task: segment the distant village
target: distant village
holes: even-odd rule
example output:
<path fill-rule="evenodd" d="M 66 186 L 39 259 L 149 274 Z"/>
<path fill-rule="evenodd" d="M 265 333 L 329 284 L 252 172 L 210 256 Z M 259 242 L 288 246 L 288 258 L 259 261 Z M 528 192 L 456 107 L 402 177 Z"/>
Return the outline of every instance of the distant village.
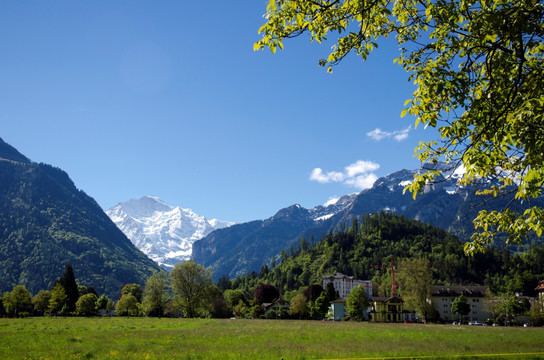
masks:
<path fill-rule="evenodd" d="M 404 299 L 396 292 L 396 285 L 394 281 L 390 296 L 383 296 L 381 285 L 378 291 L 378 296 L 373 296 L 373 281 L 356 279 L 352 276 L 345 275 L 341 273 L 334 274 L 323 276 L 323 289 L 327 288 L 328 284 L 332 284 L 340 297 L 330 302 L 330 306 L 326 319 L 337 321 L 348 319 L 349 315 L 346 309 L 346 299 L 355 287 L 362 287 L 369 301 L 369 306 L 364 312 L 364 318 L 371 322 L 402 323 L 422 322 L 415 311 L 409 311 L 404 308 Z M 468 285 L 448 286 L 441 286 L 435 285 L 430 287 L 430 295 L 426 300 L 436 311 L 442 321 L 446 323 L 477 325 L 499 325 L 491 320 L 497 316 L 493 313 L 500 307 L 501 297 L 489 297 L 489 289 L 485 286 L 472 286 Z M 544 279 L 537 286 L 538 297 L 527 297 L 519 293 L 515 293 L 520 309 L 519 314 L 513 313 L 510 318 L 505 319 L 508 325 L 533 325 L 531 316 L 527 314 L 527 307 L 544 306 Z M 281 298 L 272 303 L 264 304 L 265 314 L 271 311 L 279 312 L 283 310 L 288 311 L 290 304 Z M 452 304 L 461 297 L 465 300 L 467 309 L 465 313 L 456 313 L 452 309 Z"/>

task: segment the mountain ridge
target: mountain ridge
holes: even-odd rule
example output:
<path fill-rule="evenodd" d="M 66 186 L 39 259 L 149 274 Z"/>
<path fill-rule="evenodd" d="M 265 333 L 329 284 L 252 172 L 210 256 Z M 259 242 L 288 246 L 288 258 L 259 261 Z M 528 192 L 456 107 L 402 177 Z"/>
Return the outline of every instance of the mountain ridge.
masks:
<path fill-rule="evenodd" d="M 132 282 L 143 285 L 147 277 L 160 268 L 134 246 L 106 215 L 95 200 L 77 188 L 66 172 L 50 165 L 33 163 L 17 151 L 13 153 L 4 143 L 0 143 L 0 152 L 5 156 L 9 153 L 10 161 L 0 161 L 0 226 L 3 230 L 0 234 L 0 291 L 9 291 L 14 285 L 23 284 L 33 293 L 51 288 L 55 280 L 62 275 L 64 265 L 68 263 L 72 265 L 78 283 L 87 286 L 94 286 L 99 293 L 104 293 L 113 298 L 117 297 L 123 284 Z"/>
<path fill-rule="evenodd" d="M 463 242 L 469 241 L 474 229 L 472 221 L 482 207 L 489 210 L 505 208 L 511 202 L 511 197 L 496 198 L 476 196 L 475 191 L 482 185 L 458 186 L 457 181 L 463 172 L 463 168 L 447 169 L 441 163 L 434 166 L 448 170 L 445 176 L 435 183 L 427 185 L 422 192 L 414 200 L 410 193 L 404 194 L 405 186 L 411 184 L 414 175 L 420 171 L 403 169 L 377 179 L 372 187 L 351 195 L 344 199 L 339 207 L 319 206 L 312 209 L 299 208 L 299 205 L 293 205 L 279 211 L 268 219 L 239 224 L 231 227 L 220 233 L 213 232 L 204 238 L 194 242 L 192 258 L 206 267 L 210 267 L 215 279 L 225 274 L 232 278 L 260 269 L 263 264 L 268 264 L 273 258 L 277 258 L 281 251 L 297 245 L 302 238 L 318 240 L 339 227 L 349 225 L 354 218 L 378 212 L 389 212 L 417 220 L 443 229 L 458 237 Z M 505 235 L 499 235 L 496 240 L 496 247 L 512 246 L 505 244 Z M 544 207 L 544 200 L 540 198 L 533 200 L 533 204 L 539 204 Z M 531 238 L 528 243 L 543 243 L 542 239 Z M 293 216 L 286 216 L 294 213 L 299 217 Z"/>

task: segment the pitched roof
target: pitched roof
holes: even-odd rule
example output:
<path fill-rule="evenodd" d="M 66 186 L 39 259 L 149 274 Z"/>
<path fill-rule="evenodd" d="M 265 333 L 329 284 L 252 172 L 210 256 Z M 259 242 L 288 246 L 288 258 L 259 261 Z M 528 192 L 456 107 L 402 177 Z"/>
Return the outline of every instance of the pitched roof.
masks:
<path fill-rule="evenodd" d="M 389 301 L 395 303 L 397 303 L 404 302 L 400 296 L 394 296 L 390 297 L 373 297 L 372 296 L 371 301 L 376 302 L 380 302 L 384 303 Z"/>
<path fill-rule="evenodd" d="M 538 285 L 535 289 L 535 290 L 541 292 L 539 291 L 544 291 L 544 280 L 543 280 L 541 281 L 540 281 Z"/>
<path fill-rule="evenodd" d="M 267 309 L 272 306 L 278 303 L 282 305 L 290 305 L 288 301 L 287 301 L 281 297 L 280 298 L 271 303 L 263 303 L 262 306 L 266 309 Z"/>
<path fill-rule="evenodd" d="M 468 286 L 431 286 L 431 295 L 436 296 L 457 297 L 463 295 L 466 297 L 484 297 L 487 290 L 487 286 L 472 286 L 466 285 Z"/>
<path fill-rule="evenodd" d="M 329 275 L 325 275 L 321 278 L 326 279 L 348 279 L 353 280 L 354 278 L 354 276 L 348 276 L 341 273 L 334 273 L 336 274 Z"/>

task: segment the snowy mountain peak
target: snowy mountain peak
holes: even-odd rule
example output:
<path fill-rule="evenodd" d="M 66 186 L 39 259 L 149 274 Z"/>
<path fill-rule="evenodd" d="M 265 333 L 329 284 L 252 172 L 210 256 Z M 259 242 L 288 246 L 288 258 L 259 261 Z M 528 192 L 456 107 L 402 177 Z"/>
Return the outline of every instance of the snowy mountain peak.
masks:
<path fill-rule="evenodd" d="M 196 214 L 190 209 L 170 206 L 156 196 L 145 196 L 138 199 L 132 199 L 121 203 L 105 211 L 112 220 L 139 249 L 165 269 L 170 269 L 177 263 L 189 259 L 191 255 L 193 242 L 206 236 L 214 230 L 230 226 L 235 223 L 214 219 L 209 221 L 203 216 Z"/>
<path fill-rule="evenodd" d="M 170 211 L 174 208 L 168 205 L 161 200 L 157 197 L 151 196 L 145 196 L 138 199 L 131 199 L 125 202 L 120 203 L 112 208 L 110 209 L 121 208 L 126 215 L 137 218 L 146 217 L 150 217 L 156 212 L 161 212 Z"/>

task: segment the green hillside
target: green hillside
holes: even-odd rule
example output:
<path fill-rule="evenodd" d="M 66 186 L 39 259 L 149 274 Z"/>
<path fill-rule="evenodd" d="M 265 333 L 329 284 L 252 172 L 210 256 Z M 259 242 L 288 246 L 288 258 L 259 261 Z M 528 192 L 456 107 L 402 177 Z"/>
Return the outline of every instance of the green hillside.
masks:
<path fill-rule="evenodd" d="M 508 251 L 489 248 L 486 253 L 468 257 L 464 255 L 462 243 L 442 229 L 425 224 L 418 221 L 389 213 L 377 213 L 354 220 L 351 226 L 341 227 L 328 234 L 313 246 L 311 241 L 304 239 L 298 244 L 297 248 L 282 252 L 281 257 L 271 264 L 263 265 L 259 274 L 253 273 L 234 280 L 233 287 L 250 291 L 261 283 L 271 283 L 284 292 L 317 283 L 321 284 L 323 275 L 339 272 L 361 279 L 372 279 L 376 287 L 380 277 L 386 294 L 391 285 L 390 268 L 392 255 L 396 264 L 402 263 L 404 258 L 426 257 L 432 267 L 433 281 L 437 284 L 474 284 L 489 285 L 494 292 L 505 292 L 522 291 L 528 295 L 534 293 L 534 289 L 540 280 L 544 279 L 544 247 L 534 247 L 525 254 L 513 255 Z"/>
<path fill-rule="evenodd" d="M 120 293 L 120 287 L 126 283 L 143 283 L 153 270 L 159 270 L 158 266 L 137 249 L 111 221 L 94 200 L 83 192 L 77 189 L 66 173 L 61 170 L 45 164 L 38 164 L 20 160 L 27 159 L 0 139 L 0 152 L 3 156 L 0 160 L 0 292 L 11 290 L 14 285 L 23 284 L 34 294 L 41 289 L 50 289 L 57 278 L 61 276 L 67 263 L 72 265 L 79 285 L 93 286 L 100 292 L 115 297 Z"/>

